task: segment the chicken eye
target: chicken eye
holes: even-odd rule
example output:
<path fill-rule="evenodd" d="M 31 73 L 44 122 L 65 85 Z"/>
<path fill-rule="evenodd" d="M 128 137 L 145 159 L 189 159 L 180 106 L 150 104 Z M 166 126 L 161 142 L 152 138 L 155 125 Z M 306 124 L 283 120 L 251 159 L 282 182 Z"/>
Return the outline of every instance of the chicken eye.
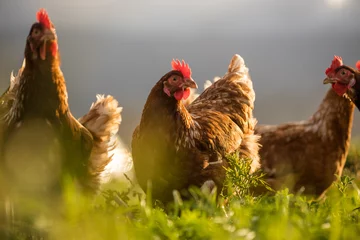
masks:
<path fill-rule="evenodd" d="M 344 70 L 342 70 L 340 74 L 343 76 L 346 75 L 346 71 Z"/>
<path fill-rule="evenodd" d="M 172 81 L 173 80 L 175 83 L 177 81 L 177 77 L 173 77 Z"/>
<path fill-rule="evenodd" d="M 32 33 L 33 37 L 34 35 L 35 37 L 40 35 L 40 30 L 38 29 L 34 29 Z"/>

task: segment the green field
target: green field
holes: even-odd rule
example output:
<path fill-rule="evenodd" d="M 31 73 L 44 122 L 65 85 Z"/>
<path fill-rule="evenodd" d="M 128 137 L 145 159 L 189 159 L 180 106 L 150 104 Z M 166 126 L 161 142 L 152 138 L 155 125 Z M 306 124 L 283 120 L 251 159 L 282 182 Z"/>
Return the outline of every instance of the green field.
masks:
<path fill-rule="evenodd" d="M 216 201 L 214 192 L 206 193 L 196 189 L 189 190 L 194 200 L 185 202 L 174 192 L 175 202 L 173 208 L 167 213 L 162 209 L 151 204 L 150 198 L 146 199 L 136 186 L 131 186 L 130 182 L 122 184 L 112 183 L 105 187 L 105 192 L 96 197 L 95 201 L 91 202 L 81 197 L 70 186 L 64 196 L 65 205 L 60 214 L 53 214 L 50 218 L 38 219 L 35 223 L 37 230 L 23 223 L 16 223 L 12 226 L 5 227 L 5 235 L 1 238 L 18 239 L 186 239 L 285 239 L 357 239 L 360 234 L 359 216 L 360 212 L 360 202 L 358 178 L 360 148 L 359 142 L 354 142 L 350 151 L 344 174 L 338 182 L 334 183 L 323 199 L 316 200 L 297 195 L 289 194 L 287 190 L 280 191 L 273 196 L 252 197 L 249 193 L 249 189 L 252 184 L 261 184 L 261 180 L 246 173 L 249 167 L 248 163 L 235 164 L 237 159 L 231 158 L 233 165 L 228 171 L 227 190 L 222 191 L 220 199 Z"/>

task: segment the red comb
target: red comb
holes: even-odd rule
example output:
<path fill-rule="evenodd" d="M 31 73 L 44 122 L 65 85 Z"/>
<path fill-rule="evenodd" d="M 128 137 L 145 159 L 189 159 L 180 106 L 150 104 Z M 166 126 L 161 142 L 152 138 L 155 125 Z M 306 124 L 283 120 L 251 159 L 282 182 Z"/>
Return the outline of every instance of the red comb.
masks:
<path fill-rule="evenodd" d="M 42 8 L 37 12 L 36 17 L 39 23 L 43 25 L 46 28 L 50 29 L 51 27 L 51 22 L 47 12 L 45 9 Z"/>
<path fill-rule="evenodd" d="M 171 63 L 173 71 L 174 70 L 176 70 L 181 72 L 185 79 L 186 78 L 191 78 L 191 74 L 192 74 L 191 70 L 188 64 L 187 65 L 183 59 L 181 63 L 178 59 L 174 60 L 174 58 Z"/>
<path fill-rule="evenodd" d="M 337 56 L 335 55 L 330 67 L 326 69 L 325 74 L 328 76 L 334 74 L 335 69 L 336 69 L 341 66 L 343 65 L 342 58 L 339 56 Z"/>
<path fill-rule="evenodd" d="M 357 60 L 356 67 L 359 71 L 360 69 L 360 59 L 358 62 Z"/>

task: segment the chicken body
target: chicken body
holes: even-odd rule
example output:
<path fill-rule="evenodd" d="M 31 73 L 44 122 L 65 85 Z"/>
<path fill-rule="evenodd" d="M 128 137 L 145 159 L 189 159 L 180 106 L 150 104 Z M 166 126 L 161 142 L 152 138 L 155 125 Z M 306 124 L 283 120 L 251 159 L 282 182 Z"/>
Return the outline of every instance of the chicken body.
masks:
<path fill-rule="evenodd" d="M 192 104 L 185 106 L 183 102 L 168 96 L 163 92 L 164 82 L 175 72 L 172 71 L 163 76 L 151 91 L 144 108 L 139 126 L 134 131 L 132 143 L 132 149 L 135 171 L 140 185 L 146 192 L 148 182 L 152 183 L 152 195 L 154 199 L 159 200 L 165 203 L 173 199 L 172 190 L 185 190 L 192 185 L 200 187 L 205 181 L 212 180 L 221 190 L 225 176 L 224 166 L 227 166 L 226 155 L 237 152 L 240 156 L 253 159 L 252 170 L 256 169 L 259 165 L 258 158 L 258 136 L 253 133 L 256 122 L 252 115 L 255 97 L 248 71 L 243 60 L 239 55 L 235 55 L 232 59 L 227 72 L 225 76 L 203 92 Z"/>
<path fill-rule="evenodd" d="M 336 175 L 341 175 L 349 148 L 350 142 L 354 108 L 354 104 L 347 98 L 339 96 L 330 88 L 315 114 L 309 120 L 298 122 L 282 124 L 276 126 L 258 125 L 254 131 L 261 136 L 260 143 L 262 146 L 259 152 L 263 171 L 267 173 L 266 180 L 273 189 L 277 190 L 287 187 L 292 192 L 297 192 L 301 190 L 304 194 L 319 196 L 336 180 Z M 266 189 L 257 189 L 258 192 L 262 192 Z"/>
<path fill-rule="evenodd" d="M 19 80 L 19 88 L 15 93 L 15 99 L 9 111 L 5 117 L 7 125 L 2 135 L 1 158 L 2 170 L 6 179 L 6 184 L 10 193 L 15 192 L 20 195 L 32 198 L 35 196 L 40 197 L 46 195 L 58 194 L 63 181 L 68 177 L 75 178 L 78 183 L 84 184 L 89 177 L 87 168 L 93 141 L 92 136 L 72 115 L 68 107 L 65 83 L 60 69 L 52 66 L 47 62 L 37 64 L 27 64 Z"/>
<path fill-rule="evenodd" d="M 121 121 L 121 110 L 118 106 L 118 102 L 111 96 L 98 96 L 97 100 L 91 107 L 89 113 L 80 119 L 81 123 L 72 116 L 68 104 L 65 80 L 60 67 L 56 36 L 53 27 L 47 28 L 41 21 L 32 26 L 27 42 L 25 52 L 25 63 L 16 77 L 11 77 L 10 87 L 1 97 L 2 102 L 0 107 L 1 121 L 0 163 L 1 177 L 0 200 L 9 199 L 17 212 L 21 215 L 31 209 L 33 215 L 48 209 L 54 215 L 54 209 L 58 210 L 64 183 L 71 183 L 86 193 L 92 193 L 96 192 L 101 181 L 100 177 L 106 166 L 113 158 L 111 151 L 117 147 L 116 135 Z M 37 39 L 41 39 L 39 44 L 35 43 Z M 33 204 L 31 208 L 27 207 L 29 203 Z M 43 38 L 37 37 L 43 33 Z"/>
<path fill-rule="evenodd" d="M 91 192 L 95 192 L 98 190 L 103 178 L 108 178 L 108 176 L 103 176 L 105 169 L 111 161 L 119 155 L 116 150 L 120 147 L 117 137 L 119 126 L 121 122 L 121 113 L 122 109 L 118 104 L 117 100 L 110 96 L 97 95 L 97 100 L 91 106 L 89 112 L 78 120 L 91 134 L 93 138 L 93 146 L 87 167 L 89 177 L 88 181 L 83 182 L 83 188 Z M 50 181 L 45 181 L 40 177 L 39 170 L 44 168 L 44 175 L 56 179 L 57 174 L 62 167 L 57 165 L 53 167 L 52 172 L 50 166 L 46 167 L 43 165 L 47 162 L 40 162 L 36 165 L 34 160 L 49 159 L 62 154 L 58 148 L 59 143 L 55 133 L 49 122 L 43 119 L 37 119 L 25 124 L 23 132 L 24 136 L 17 136 L 17 127 L 14 131 L 17 138 L 12 145 L 16 146 L 16 149 L 28 149 L 20 152 L 13 149 L 6 149 L 7 154 L 12 156 L 7 159 L 14 159 L 10 162 L 16 172 L 23 177 L 28 176 L 25 173 L 27 168 L 19 168 L 19 161 L 27 163 L 33 167 L 37 177 L 29 181 L 21 180 L 18 182 L 30 182 L 37 179 L 40 187 Z M 25 59 L 23 65 L 19 70 L 16 76 L 10 75 L 10 85 L 6 92 L 1 96 L 0 113 L 4 119 L 11 109 L 14 102 L 23 70 L 25 67 Z M 5 130 L 7 126 L 6 121 L 0 121 L 1 126 L 0 130 Z M 22 148 L 20 145 L 24 139 L 37 139 L 38 141 L 29 142 L 25 141 Z M 57 163 L 61 162 L 61 159 L 50 160 L 50 162 Z M 50 139 L 56 139 L 54 144 Z M 25 184 L 24 187 L 29 188 Z M 19 127 L 23 124 L 19 124 Z"/>

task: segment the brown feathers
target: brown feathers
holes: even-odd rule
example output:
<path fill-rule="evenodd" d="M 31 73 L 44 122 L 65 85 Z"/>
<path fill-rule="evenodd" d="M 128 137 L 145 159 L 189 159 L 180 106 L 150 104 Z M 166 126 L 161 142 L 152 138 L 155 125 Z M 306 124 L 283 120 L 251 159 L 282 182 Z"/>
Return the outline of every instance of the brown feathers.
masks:
<path fill-rule="evenodd" d="M 258 126 L 255 132 L 261 136 L 260 143 L 262 147 L 259 152 L 260 153 L 262 169 L 267 173 L 266 179 L 270 186 L 276 190 L 287 187 L 293 192 L 303 191 L 306 194 L 320 196 L 336 179 L 336 175 L 341 175 L 349 148 L 354 108 L 354 104 L 346 98 L 338 96 L 331 88 L 327 93 L 319 108 L 309 120 L 298 122 L 283 124 L 276 126 Z"/>
<path fill-rule="evenodd" d="M 254 107 L 255 95 L 252 86 L 252 82 L 248 73 L 248 68 L 245 66 L 244 61 L 239 55 L 235 55 L 232 59 L 227 72 L 224 77 L 217 81 L 206 89 L 194 102 L 190 104 L 187 108 L 194 117 L 200 126 L 210 124 L 209 129 L 205 134 L 211 134 L 203 139 L 214 139 L 208 143 L 213 148 L 221 147 L 224 151 L 222 155 L 231 153 L 236 150 L 240 150 L 243 154 L 241 156 L 253 159 L 253 172 L 259 166 L 258 145 L 258 136 L 253 134 L 257 119 L 253 118 L 252 111 Z"/>
<path fill-rule="evenodd" d="M 221 189 L 225 176 L 225 171 L 223 167 L 227 165 L 226 155 L 237 152 L 242 157 L 253 158 L 252 172 L 259 166 L 258 159 L 258 137 L 253 133 L 256 121 L 251 114 L 254 106 L 255 94 L 252 87 L 252 83 L 243 60 L 239 55 L 235 55 L 230 63 L 228 73 L 206 90 L 192 103 L 186 107 L 182 102 L 166 95 L 162 89 L 162 83 L 171 72 L 165 75 L 152 89 L 145 105 L 141 120 L 133 135 L 132 148 L 134 163 L 137 178 L 142 188 L 146 191 L 148 182 L 152 182 L 152 198 L 166 202 L 172 200 L 172 193 L 173 189 L 186 190 L 190 185 L 201 186 L 207 181 L 211 180 Z"/>
<path fill-rule="evenodd" d="M 77 120 L 72 115 L 68 105 L 68 98 L 65 79 L 60 68 L 58 53 L 53 57 L 51 45 L 56 41 L 55 31 L 47 31 L 40 28 L 37 23 L 32 26 L 28 37 L 25 54 L 26 63 L 15 77 L 11 77 L 9 90 L 1 97 L 5 104 L 0 114 L 4 116 L 5 122 L 1 124 L 0 149 L 2 157 L 0 163 L 1 169 L 11 181 L 27 182 L 27 189 L 39 189 L 39 184 L 31 186 L 30 181 L 24 181 L 13 173 L 26 168 L 26 164 L 30 164 L 36 160 L 44 165 L 41 169 L 31 168 L 31 173 L 22 174 L 31 179 L 34 174 L 40 179 L 51 173 L 60 173 L 48 181 L 43 181 L 43 189 L 54 191 L 55 195 L 61 194 L 61 186 L 64 180 L 68 178 L 75 183 L 79 183 L 82 189 L 91 193 L 97 190 L 100 181 L 99 176 L 104 170 L 105 166 L 112 160 L 111 152 L 117 145 L 116 135 L 121 120 L 120 109 L 116 100 L 110 96 L 106 97 L 98 96 L 98 101 L 92 105 L 89 113 L 80 119 L 85 127 Z M 48 20 L 48 15 L 42 10 L 38 15 L 39 21 L 44 25 Z M 53 160 L 54 153 L 57 161 Z M 56 154 L 51 150 L 56 149 Z M 12 163 L 17 162 L 17 167 Z"/>

